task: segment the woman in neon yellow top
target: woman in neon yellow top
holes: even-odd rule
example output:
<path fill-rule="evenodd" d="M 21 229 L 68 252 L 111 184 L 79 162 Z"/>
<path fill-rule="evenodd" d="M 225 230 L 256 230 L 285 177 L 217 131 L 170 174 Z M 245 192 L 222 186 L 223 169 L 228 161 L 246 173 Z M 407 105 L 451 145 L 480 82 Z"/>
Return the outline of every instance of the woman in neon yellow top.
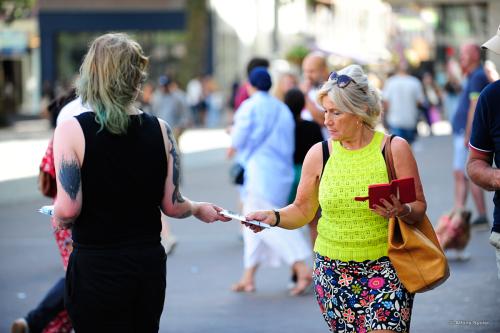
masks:
<path fill-rule="evenodd" d="M 383 205 L 370 209 L 366 202 L 355 201 L 353 197 L 366 195 L 370 184 L 388 182 L 385 160 L 382 151 L 388 136 L 374 129 L 380 117 L 381 105 L 379 94 L 369 83 L 360 65 L 351 65 L 338 72 L 333 72 L 318 94 L 318 99 L 325 111 L 325 125 L 331 136 L 327 150 L 330 155 L 324 166 L 322 143 L 318 143 L 310 149 L 304 162 L 302 174 L 295 201 L 287 207 L 273 211 L 261 211 L 247 214 L 247 219 L 261 221 L 265 223 L 287 229 L 299 228 L 312 220 L 318 207 L 322 207 L 322 216 L 318 224 L 318 235 L 315 245 L 314 281 L 317 301 L 331 332 L 409 332 L 413 295 L 408 292 L 400 281 L 387 255 L 388 219 L 395 216 L 410 224 L 422 219 L 427 208 L 416 162 L 409 145 L 404 139 L 397 137 L 390 141 L 397 178 L 414 177 L 416 186 L 416 201 L 410 204 L 402 205 L 394 196 L 390 202 L 383 200 Z M 262 230 L 255 225 L 246 225 L 257 232 Z"/>

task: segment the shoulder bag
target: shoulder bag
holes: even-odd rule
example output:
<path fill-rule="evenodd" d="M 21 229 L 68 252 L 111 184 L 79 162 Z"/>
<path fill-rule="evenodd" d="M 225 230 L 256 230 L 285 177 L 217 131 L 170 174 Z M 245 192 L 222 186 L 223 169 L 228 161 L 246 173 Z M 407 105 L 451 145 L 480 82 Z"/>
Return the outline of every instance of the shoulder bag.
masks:
<path fill-rule="evenodd" d="M 440 285 L 448 279 L 449 275 L 449 269 L 447 259 L 439 243 L 433 227 L 426 214 L 422 221 L 411 224 L 406 223 L 396 217 L 389 220 L 388 235 L 388 256 L 396 271 L 398 277 L 408 291 L 412 293 L 421 293 L 432 289 Z M 391 145 L 392 137 L 386 140 L 384 151 L 387 169 L 390 180 L 396 179 L 396 173 L 394 167 Z"/>

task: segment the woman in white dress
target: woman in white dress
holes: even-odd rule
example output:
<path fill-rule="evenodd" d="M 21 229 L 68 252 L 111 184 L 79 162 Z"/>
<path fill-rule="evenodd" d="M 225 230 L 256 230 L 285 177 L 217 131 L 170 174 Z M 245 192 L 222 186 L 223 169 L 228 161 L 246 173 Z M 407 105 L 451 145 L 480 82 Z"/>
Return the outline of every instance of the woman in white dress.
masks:
<path fill-rule="evenodd" d="M 231 135 L 232 139 L 232 148 L 237 151 L 245 165 L 244 184 L 242 190 L 243 214 L 269 207 L 280 208 L 286 205 L 294 177 L 293 163 L 295 123 L 292 114 L 286 105 L 268 93 L 272 83 L 270 76 L 266 69 L 262 67 L 257 67 L 250 74 L 250 98 L 244 102 L 236 113 L 234 124 Z M 290 265 L 297 276 L 297 283 L 291 291 L 292 296 L 302 294 L 312 282 L 312 271 L 304 261 L 312 255 L 310 246 L 301 231 L 297 230 L 290 231 L 279 228 L 272 229 L 256 234 L 247 228 L 243 230 L 244 245 L 244 271 L 240 280 L 232 286 L 232 291 L 243 292 L 255 292 L 255 274 L 259 266 L 277 266 L 282 262 Z"/>

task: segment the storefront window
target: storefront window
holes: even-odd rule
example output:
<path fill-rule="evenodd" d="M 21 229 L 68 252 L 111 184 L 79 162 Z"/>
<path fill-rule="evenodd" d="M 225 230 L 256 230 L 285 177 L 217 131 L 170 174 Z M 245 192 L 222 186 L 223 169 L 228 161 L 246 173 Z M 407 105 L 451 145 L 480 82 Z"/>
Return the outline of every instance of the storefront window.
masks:
<path fill-rule="evenodd" d="M 448 56 L 457 54 L 461 44 L 467 41 L 475 40 L 479 41 L 486 40 L 488 36 L 487 27 L 487 4 L 471 4 L 469 5 L 444 5 L 439 7 L 440 15 L 440 19 L 438 24 L 437 37 L 437 42 L 438 56 L 439 60 L 444 62 Z"/>
<path fill-rule="evenodd" d="M 155 81 L 161 75 L 166 73 L 176 76 L 180 63 L 186 52 L 185 42 L 186 38 L 185 32 L 171 31 L 126 31 L 129 35 L 141 44 L 145 53 L 149 58 L 150 62 L 148 70 L 150 80 Z M 78 72 L 81 63 L 91 41 L 98 36 L 106 32 L 62 32 L 58 34 L 57 43 L 57 53 L 56 57 L 58 84 L 63 87 L 70 85 Z"/>

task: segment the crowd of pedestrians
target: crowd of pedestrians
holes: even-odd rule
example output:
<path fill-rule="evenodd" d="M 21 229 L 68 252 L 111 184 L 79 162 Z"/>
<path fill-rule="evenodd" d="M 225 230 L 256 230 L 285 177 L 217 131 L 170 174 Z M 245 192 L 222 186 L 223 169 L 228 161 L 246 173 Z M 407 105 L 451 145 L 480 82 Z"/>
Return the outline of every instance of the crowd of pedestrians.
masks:
<path fill-rule="evenodd" d="M 479 45 L 467 44 L 460 49 L 460 78 L 450 58 L 446 85 L 441 88 L 431 72 L 424 72 L 419 79 L 410 73 L 408 63 L 402 60 L 378 91 L 359 64 L 330 72 L 326 55 L 316 52 L 309 53 L 302 62 L 302 77 L 294 72 L 281 73 L 273 85 L 271 62 L 264 57 L 251 58 L 246 69 L 247 79 L 234 90 L 230 105 L 234 113 L 229 131 L 232 142 L 227 154 L 240 164 L 244 171 L 239 189 L 240 211 L 248 219 L 268 224 L 270 229 L 243 222 L 243 276 L 230 288 L 235 292 L 257 292 L 255 277 L 258 269 L 286 264 L 291 270 L 290 296 L 314 293 L 324 319 L 331 332 L 409 332 L 414 296 L 399 278 L 388 253 L 388 220 L 394 217 L 407 224 L 419 223 L 424 217 L 428 206 L 411 146 L 418 138 L 418 123 L 423 120 L 432 132 L 433 123 L 448 117 L 452 124 L 453 140 L 454 210 L 465 210 L 469 188 L 478 212 L 471 225 L 490 227 L 483 189 L 495 190 L 493 224 L 490 242 L 495 247 L 500 278 L 499 186 L 497 171 L 497 141 L 495 109 L 500 95 L 496 71 L 484 68 Z M 194 217 L 206 223 L 230 220 L 219 213 L 224 209 L 213 203 L 192 201 L 181 194 L 181 154 L 177 145 L 184 131 L 191 126 L 218 127 L 223 125 L 226 103 L 215 80 L 208 76 L 198 76 L 189 81 L 184 92 L 172 75 L 161 75 L 155 84 L 146 81 L 147 58 L 138 44 L 125 34 L 104 34 L 93 41 L 84 59 L 71 97 L 53 106 L 57 127 L 42 168 L 54 178 L 57 188 L 53 224 L 62 239 L 56 237 L 65 263 L 66 277 L 58 281 L 37 308 L 13 323 L 12 332 L 95 332 L 105 327 L 108 332 L 157 332 L 165 300 L 166 276 L 166 257 L 177 241 L 168 224 L 168 218 Z M 352 198 L 367 193 L 369 184 L 389 182 L 384 152 L 388 145 L 393 153 L 395 171 L 398 178 L 412 177 L 415 183 L 416 200 L 403 204 L 394 195 L 371 207 Z M 500 54 L 500 27 L 497 35 L 483 46 Z M 314 264 L 312 268 L 307 263 L 312 257 Z"/>

